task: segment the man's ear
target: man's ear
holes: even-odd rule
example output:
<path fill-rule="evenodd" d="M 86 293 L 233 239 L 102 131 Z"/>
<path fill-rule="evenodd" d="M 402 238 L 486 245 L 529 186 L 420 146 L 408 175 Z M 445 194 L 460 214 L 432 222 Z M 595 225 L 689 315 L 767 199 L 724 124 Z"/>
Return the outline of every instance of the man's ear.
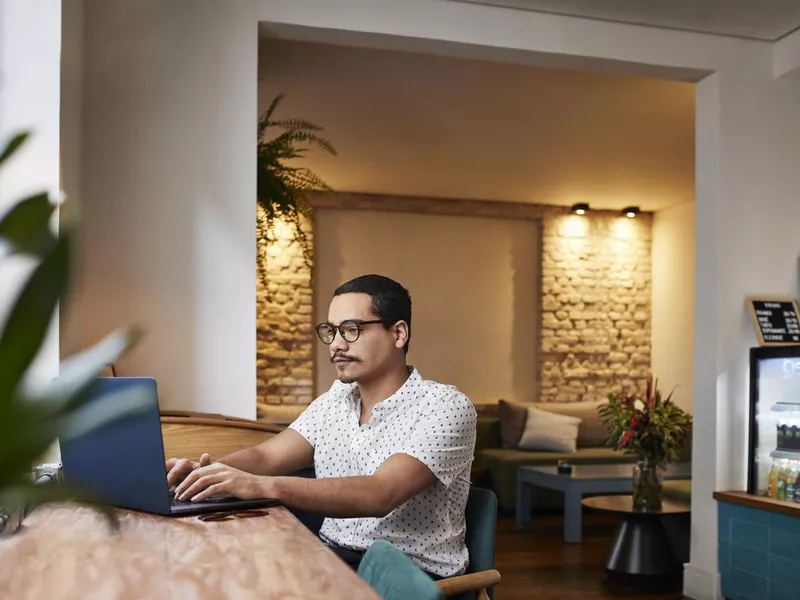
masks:
<path fill-rule="evenodd" d="M 404 321 L 398 321 L 394 326 L 395 345 L 397 348 L 401 348 L 405 346 L 409 338 L 408 334 L 409 332 L 407 323 Z"/>

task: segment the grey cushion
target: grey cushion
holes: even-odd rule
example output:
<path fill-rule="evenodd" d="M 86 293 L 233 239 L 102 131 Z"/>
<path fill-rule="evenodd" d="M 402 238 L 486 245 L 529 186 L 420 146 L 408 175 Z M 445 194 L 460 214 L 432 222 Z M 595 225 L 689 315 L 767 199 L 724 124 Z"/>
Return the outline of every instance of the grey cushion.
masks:
<path fill-rule="evenodd" d="M 607 435 L 602 421 L 597 411 L 598 407 L 607 401 L 592 401 L 561 403 L 534 403 L 533 406 L 539 409 L 558 414 L 581 418 L 582 422 L 579 426 L 577 444 L 579 448 L 604 446 L 607 439 Z"/>

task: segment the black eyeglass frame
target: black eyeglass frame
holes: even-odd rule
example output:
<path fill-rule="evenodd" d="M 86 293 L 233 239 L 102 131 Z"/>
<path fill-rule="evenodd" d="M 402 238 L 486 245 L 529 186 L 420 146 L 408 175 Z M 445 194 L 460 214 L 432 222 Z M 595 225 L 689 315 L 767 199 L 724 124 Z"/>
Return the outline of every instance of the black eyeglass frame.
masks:
<path fill-rule="evenodd" d="M 377 324 L 386 324 L 389 322 L 383 319 L 373 320 L 366 320 L 348 319 L 336 326 L 329 322 L 322 322 L 315 326 L 315 330 L 321 342 L 327 345 L 332 344 L 335 339 L 337 330 L 346 343 L 353 343 L 359 339 L 362 325 Z M 344 327 L 352 327 L 355 324 L 357 332 L 355 338 L 351 340 L 346 337 L 344 331 Z M 329 327 L 333 330 L 333 335 L 329 341 L 325 341 L 320 330 L 324 327 Z"/>

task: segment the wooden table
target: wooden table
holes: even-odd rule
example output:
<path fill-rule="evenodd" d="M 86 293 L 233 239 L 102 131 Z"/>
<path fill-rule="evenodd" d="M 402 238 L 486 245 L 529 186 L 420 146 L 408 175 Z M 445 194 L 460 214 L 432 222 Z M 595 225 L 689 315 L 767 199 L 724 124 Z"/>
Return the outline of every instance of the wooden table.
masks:
<path fill-rule="evenodd" d="M 195 517 L 171 518 L 119 510 L 121 529 L 113 533 L 100 513 L 86 507 L 72 505 L 45 506 L 30 514 L 19 531 L 11 538 L 0 541 L 0 598 L 19 600 L 143 600 L 199 600 L 295 598 L 338 598 L 377 600 L 379 596 L 343 562 L 325 546 L 284 507 L 270 508 L 265 516 L 204 522 Z"/>

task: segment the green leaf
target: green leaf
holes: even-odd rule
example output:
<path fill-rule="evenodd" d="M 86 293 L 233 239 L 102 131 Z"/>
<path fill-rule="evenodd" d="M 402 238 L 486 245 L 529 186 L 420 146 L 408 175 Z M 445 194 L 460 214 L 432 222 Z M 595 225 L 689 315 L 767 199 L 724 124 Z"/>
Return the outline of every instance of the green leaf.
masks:
<path fill-rule="evenodd" d="M 20 388 L 19 395 L 23 401 L 32 402 L 45 406 L 54 412 L 61 412 L 81 405 L 87 397 L 87 391 L 98 374 L 108 365 L 113 363 L 143 336 L 137 327 L 113 332 L 90 348 L 63 360 L 60 364 L 58 378 L 49 382 L 27 382 Z"/>
<path fill-rule="evenodd" d="M 26 283 L 11 310 L 0 339 L 0 402 L 8 401 L 37 354 L 49 329 L 58 302 L 66 288 L 68 276 L 68 261 L 69 235 L 65 234 L 58 239 L 54 248 L 40 263 Z"/>
<path fill-rule="evenodd" d="M 15 135 L 8 143 L 0 154 L 0 166 L 13 155 L 25 142 L 29 136 L 29 132 L 22 132 Z"/>
<path fill-rule="evenodd" d="M 10 405 L 0 405 L 0 490 L 22 474 L 29 473 L 32 467 L 58 437 L 57 420 L 40 410 L 38 406 L 24 406 L 14 403 Z"/>
<path fill-rule="evenodd" d="M 10 247 L 11 253 L 22 253 L 41 257 L 47 254 L 55 245 L 55 238 L 50 229 L 50 219 L 55 209 L 47 194 L 43 193 L 24 199 L 18 203 L 0 219 L 0 242 L 6 242 Z"/>
<path fill-rule="evenodd" d="M 121 420 L 136 413 L 143 411 L 152 406 L 151 400 L 139 390 L 131 389 L 108 394 L 96 401 L 82 406 L 72 411 L 60 419 L 59 428 L 59 437 L 66 439 L 76 438 L 116 420 Z"/>

